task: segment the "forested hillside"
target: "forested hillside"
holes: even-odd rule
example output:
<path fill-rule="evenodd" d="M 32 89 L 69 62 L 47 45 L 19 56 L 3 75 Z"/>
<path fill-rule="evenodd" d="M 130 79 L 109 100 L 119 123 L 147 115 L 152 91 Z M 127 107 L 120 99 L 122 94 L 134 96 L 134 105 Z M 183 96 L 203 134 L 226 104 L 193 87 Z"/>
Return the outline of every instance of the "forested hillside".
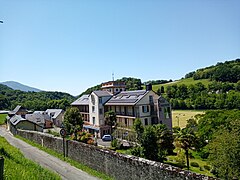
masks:
<path fill-rule="evenodd" d="M 25 107 L 30 110 L 45 110 L 48 108 L 57 108 L 66 109 L 66 107 L 70 105 L 70 103 L 74 101 L 75 98 L 69 94 L 60 92 L 49 92 L 45 91 L 39 92 L 26 92 L 18 90 L 14 90 L 4 85 L 0 84 L 0 109 L 6 109 L 10 110 L 14 109 L 17 105 L 21 105 Z"/>
<path fill-rule="evenodd" d="M 125 82 L 127 90 L 139 90 L 143 88 L 145 84 L 150 83 L 154 84 L 153 89 L 160 95 L 166 97 L 171 104 L 173 109 L 240 109 L 240 58 L 232 61 L 227 61 L 223 63 L 218 63 L 214 66 L 199 69 L 195 71 L 186 74 L 185 77 L 180 80 L 172 82 L 172 80 L 152 80 L 142 83 L 141 79 L 129 77 L 125 77 L 115 80 Z M 65 109 L 75 98 L 69 94 L 60 92 L 25 92 L 17 90 L 14 90 L 6 86 L 0 84 L 0 109 L 13 109 L 16 105 L 20 104 L 31 110 L 44 110 L 47 108 L 61 108 Z M 89 88 L 79 96 L 83 94 L 88 94 L 95 90 L 101 90 L 101 84 Z"/>
<path fill-rule="evenodd" d="M 162 85 L 156 90 L 158 94 L 161 94 L 168 99 L 171 103 L 173 109 L 240 109 L 240 59 L 231 61 L 227 61 L 223 63 L 219 63 L 215 66 L 206 67 L 190 73 L 186 74 L 184 79 L 180 80 L 175 83 L 167 84 Z"/>

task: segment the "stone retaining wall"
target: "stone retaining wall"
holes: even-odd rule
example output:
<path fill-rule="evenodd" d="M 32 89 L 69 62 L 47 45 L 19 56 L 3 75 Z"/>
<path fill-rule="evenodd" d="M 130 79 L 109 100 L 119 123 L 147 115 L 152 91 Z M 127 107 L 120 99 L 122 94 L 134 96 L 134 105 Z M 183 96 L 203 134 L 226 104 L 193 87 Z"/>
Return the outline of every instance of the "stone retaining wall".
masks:
<path fill-rule="evenodd" d="M 216 179 L 214 178 L 201 175 L 182 170 L 178 168 L 165 164 L 133 156 L 120 154 L 113 151 L 98 148 L 98 147 L 90 145 L 75 141 L 66 141 L 66 153 L 68 157 L 79 162 L 88 166 L 91 168 L 109 175 L 116 179 L 123 180 L 153 180 L 160 179 L 158 180 L 168 179 L 172 179 L 181 180 L 185 179 L 189 180 L 198 179 L 205 180 Z M 54 137 L 50 135 L 38 132 L 31 131 L 27 131 L 19 130 L 18 135 L 40 144 L 61 153 L 63 152 L 62 138 Z"/>

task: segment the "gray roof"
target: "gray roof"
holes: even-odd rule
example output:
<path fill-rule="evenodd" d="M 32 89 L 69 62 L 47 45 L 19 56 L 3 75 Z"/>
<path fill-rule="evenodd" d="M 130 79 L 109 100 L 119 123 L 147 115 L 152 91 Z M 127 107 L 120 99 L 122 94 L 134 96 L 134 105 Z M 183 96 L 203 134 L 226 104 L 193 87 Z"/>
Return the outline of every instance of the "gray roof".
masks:
<path fill-rule="evenodd" d="M 65 112 L 61 109 L 47 109 L 46 111 L 48 115 L 54 119 L 58 117 L 62 112 Z"/>
<path fill-rule="evenodd" d="M 14 126 L 17 125 L 20 121 L 24 121 L 27 120 L 23 118 L 19 115 L 14 115 L 11 119 L 10 117 L 10 121 Z"/>
<path fill-rule="evenodd" d="M 93 91 L 93 93 L 95 93 L 98 97 L 111 96 L 113 95 L 109 92 L 107 91 L 103 91 L 99 90 L 97 91 Z"/>
<path fill-rule="evenodd" d="M 45 121 L 48 120 L 50 121 L 50 116 L 48 114 L 34 113 L 32 114 L 26 114 L 25 117 L 26 119 L 37 124 L 45 124 Z"/>
<path fill-rule="evenodd" d="M 26 112 L 27 110 L 26 109 L 19 105 L 17 105 L 13 111 L 9 111 L 9 114 L 16 114 L 21 108 L 25 110 Z"/>
<path fill-rule="evenodd" d="M 44 111 L 35 111 L 33 112 L 34 114 L 37 113 L 44 114 L 46 112 Z"/>
<path fill-rule="evenodd" d="M 150 91 L 142 90 L 138 90 L 134 91 L 123 91 L 116 95 L 111 98 L 106 104 L 107 105 L 134 105 L 144 97 L 147 92 L 148 92 Z"/>
<path fill-rule="evenodd" d="M 87 94 L 88 95 L 83 95 L 75 101 L 72 103 L 70 104 L 73 105 L 88 105 L 89 103 L 89 95 Z"/>

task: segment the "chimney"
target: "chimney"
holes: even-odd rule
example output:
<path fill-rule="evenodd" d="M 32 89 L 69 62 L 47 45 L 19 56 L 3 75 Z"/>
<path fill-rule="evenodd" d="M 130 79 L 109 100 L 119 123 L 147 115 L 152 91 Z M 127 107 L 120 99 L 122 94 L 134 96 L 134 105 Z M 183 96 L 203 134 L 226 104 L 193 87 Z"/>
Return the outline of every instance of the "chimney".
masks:
<path fill-rule="evenodd" d="M 146 91 L 151 91 L 152 89 L 152 84 L 150 83 L 148 84 L 146 84 Z"/>

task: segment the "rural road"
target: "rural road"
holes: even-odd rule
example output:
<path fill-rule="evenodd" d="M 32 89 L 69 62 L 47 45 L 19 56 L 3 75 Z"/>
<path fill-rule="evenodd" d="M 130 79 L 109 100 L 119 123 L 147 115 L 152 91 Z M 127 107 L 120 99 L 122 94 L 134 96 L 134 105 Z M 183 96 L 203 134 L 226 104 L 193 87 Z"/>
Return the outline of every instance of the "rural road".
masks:
<path fill-rule="evenodd" d="M 63 180 L 97 180 L 98 178 L 92 176 L 83 171 L 80 170 L 61 160 L 42 151 L 37 148 L 32 146 L 17 138 L 16 138 L 9 133 L 5 128 L 0 126 L 0 136 L 3 136 L 11 145 L 16 147 L 19 148 L 26 158 L 30 159 L 41 165 L 41 166 L 51 170 L 55 172 L 60 175 Z"/>

